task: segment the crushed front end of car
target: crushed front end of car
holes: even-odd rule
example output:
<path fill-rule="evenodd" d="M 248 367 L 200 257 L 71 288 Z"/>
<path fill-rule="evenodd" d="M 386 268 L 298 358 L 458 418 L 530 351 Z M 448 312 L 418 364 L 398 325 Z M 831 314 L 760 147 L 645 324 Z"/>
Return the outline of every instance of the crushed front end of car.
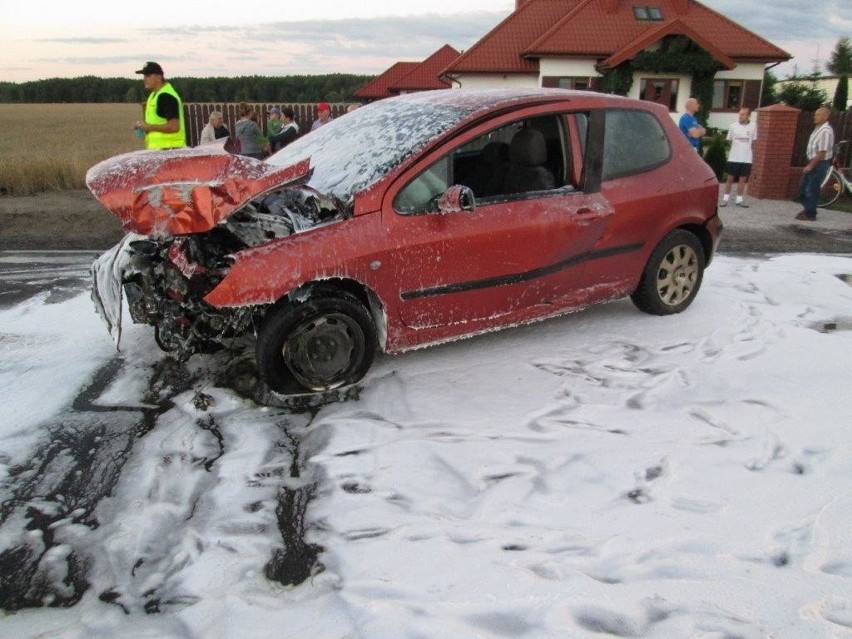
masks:
<path fill-rule="evenodd" d="M 241 335 L 253 331 L 267 307 L 249 306 L 214 307 L 203 298 L 223 280 L 233 264 L 233 255 L 245 249 L 254 248 L 289 235 L 344 218 L 347 214 L 336 199 L 327 197 L 304 185 L 309 172 L 307 162 L 283 169 L 250 159 L 206 150 L 200 153 L 185 152 L 163 157 L 166 152 L 130 154 L 101 163 L 89 171 L 87 182 L 94 195 L 122 220 L 129 233 L 120 243 L 99 257 L 92 266 L 94 304 L 118 346 L 120 342 L 124 299 L 133 322 L 154 326 L 157 345 L 183 359 L 195 353 L 215 351 Z M 174 181 L 177 173 L 198 177 L 193 180 Z"/>
<path fill-rule="evenodd" d="M 118 347 L 121 336 L 122 303 L 125 298 L 132 322 L 153 325 L 157 345 L 183 359 L 196 352 L 214 350 L 228 338 L 240 335 L 250 327 L 254 313 L 251 308 L 217 309 L 205 303 L 202 298 L 228 273 L 231 261 L 228 256 L 234 247 L 234 241 L 217 233 L 163 239 L 131 234 L 115 247 L 98 258 L 92 265 L 93 287 L 92 294 L 96 309 L 104 320 Z"/>

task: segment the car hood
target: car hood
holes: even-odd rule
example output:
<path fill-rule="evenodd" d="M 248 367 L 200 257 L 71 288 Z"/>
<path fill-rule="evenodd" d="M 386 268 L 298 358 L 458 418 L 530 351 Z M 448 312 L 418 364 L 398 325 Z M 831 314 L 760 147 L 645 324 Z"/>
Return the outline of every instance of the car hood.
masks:
<path fill-rule="evenodd" d="M 99 201 L 120 219 L 125 229 L 143 235 L 164 237 L 176 235 L 206 232 L 257 196 L 273 189 L 306 181 L 310 174 L 310 157 L 288 166 L 275 166 L 256 159 L 227 153 L 220 143 L 193 148 L 162 151 L 138 151 L 116 156 L 93 166 L 86 174 L 87 186 Z"/>

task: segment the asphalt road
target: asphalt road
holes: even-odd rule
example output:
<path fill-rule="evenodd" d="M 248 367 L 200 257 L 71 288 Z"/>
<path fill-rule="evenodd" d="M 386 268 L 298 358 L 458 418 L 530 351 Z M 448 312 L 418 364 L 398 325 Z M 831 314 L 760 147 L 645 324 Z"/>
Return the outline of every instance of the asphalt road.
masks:
<path fill-rule="evenodd" d="M 0 310 L 10 308 L 41 292 L 47 292 L 45 303 L 54 303 L 63 301 L 90 287 L 90 276 L 89 267 L 99 252 L 93 251 L 0 251 Z"/>
<path fill-rule="evenodd" d="M 797 252 L 810 253 L 843 254 L 852 253 L 852 213 L 834 210 L 819 209 L 816 222 L 799 221 L 794 218 L 801 208 L 797 202 L 774 200 L 753 200 L 746 197 L 747 208 L 741 208 L 731 204 L 718 210 L 724 225 L 720 253 L 736 255 Z"/>

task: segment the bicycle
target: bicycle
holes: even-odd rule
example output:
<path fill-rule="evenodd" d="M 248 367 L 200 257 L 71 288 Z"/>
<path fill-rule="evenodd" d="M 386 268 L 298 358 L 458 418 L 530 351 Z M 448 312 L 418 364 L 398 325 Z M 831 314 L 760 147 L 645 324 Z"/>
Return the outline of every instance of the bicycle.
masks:
<path fill-rule="evenodd" d="M 834 148 L 833 153 L 832 166 L 826 177 L 823 181 L 820 190 L 820 194 L 817 206 L 822 207 L 833 205 L 845 191 L 852 193 L 852 183 L 845 175 L 843 171 L 841 158 L 844 154 L 840 151 L 849 143 L 849 139 L 837 143 Z"/>

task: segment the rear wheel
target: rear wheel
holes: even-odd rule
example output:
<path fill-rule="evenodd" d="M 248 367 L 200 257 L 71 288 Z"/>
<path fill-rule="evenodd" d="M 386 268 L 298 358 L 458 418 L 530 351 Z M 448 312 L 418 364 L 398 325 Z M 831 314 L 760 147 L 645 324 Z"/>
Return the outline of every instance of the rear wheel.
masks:
<path fill-rule="evenodd" d="M 647 313 L 661 315 L 678 313 L 686 309 L 694 299 L 701 285 L 705 263 L 704 249 L 696 236 L 688 231 L 678 229 L 666 236 L 653 251 L 644 270 L 638 287 L 631 297 L 636 307 Z"/>
<path fill-rule="evenodd" d="M 841 195 L 843 187 L 840 177 L 834 168 L 829 173 L 826 179 L 821 186 L 820 190 L 819 199 L 817 205 L 820 207 L 826 207 L 832 205 Z"/>
<path fill-rule="evenodd" d="M 262 324 L 257 339 L 256 354 L 259 374 L 271 389 L 280 393 L 329 390 L 357 382 L 364 376 L 372 363 L 377 345 L 375 326 L 370 314 L 357 298 L 347 292 L 319 289 L 303 301 L 282 304 L 271 311 Z"/>

